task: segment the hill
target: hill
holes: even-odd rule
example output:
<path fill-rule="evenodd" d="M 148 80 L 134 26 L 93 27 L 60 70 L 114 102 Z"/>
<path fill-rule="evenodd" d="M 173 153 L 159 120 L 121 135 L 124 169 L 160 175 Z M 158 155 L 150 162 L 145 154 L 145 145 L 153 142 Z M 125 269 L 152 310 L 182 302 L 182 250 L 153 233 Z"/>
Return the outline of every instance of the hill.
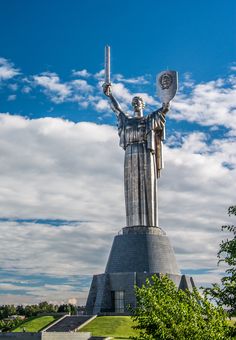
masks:
<path fill-rule="evenodd" d="M 130 316 L 99 316 L 81 329 L 78 331 L 85 332 L 91 332 L 93 336 L 109 336 L 113 337 L 117 339 L 126 339 L 130 337 L 128 336 L 132 336 L 137 335 L 137 331 L 131 327 L 135 325 L 134 324 Z"/>

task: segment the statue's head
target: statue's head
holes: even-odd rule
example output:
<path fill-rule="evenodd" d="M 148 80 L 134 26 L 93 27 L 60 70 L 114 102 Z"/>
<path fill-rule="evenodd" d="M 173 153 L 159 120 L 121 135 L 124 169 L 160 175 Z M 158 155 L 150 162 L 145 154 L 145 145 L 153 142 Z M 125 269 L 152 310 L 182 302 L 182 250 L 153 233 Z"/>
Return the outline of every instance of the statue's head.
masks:
<path fill-rule="evenodd" d="M 135 96 L 132 100 L 132 105 L 134 109 L 134 113 L 136 117 L 142 117 L 143 115 L 143 108 L 145 107 L 145 103 L 141 97 L 137 96 Z"/>

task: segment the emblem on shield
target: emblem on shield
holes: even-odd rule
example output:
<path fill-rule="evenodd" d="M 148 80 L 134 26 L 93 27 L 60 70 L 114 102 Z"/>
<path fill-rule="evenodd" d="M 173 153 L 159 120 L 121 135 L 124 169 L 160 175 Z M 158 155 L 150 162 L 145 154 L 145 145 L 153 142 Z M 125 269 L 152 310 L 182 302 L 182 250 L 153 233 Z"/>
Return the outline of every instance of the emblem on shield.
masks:
<path fill-rule="evenodd" d="M 169 89 L 171 85 L 173 82 L 173 76 L 172 78 L 171 74 L 165 73 L 163 74 L 162 74 L 159 80 L 161 88 L 163 89 L 161 90 L 168 89 Z"/>
<path fill-rule="evenodd" d="M 174 97 L 177 91 L 177 89 L 178 75 L 176 71 L 172 71 L 166 70 L 168 71 L 163 71 L 157 75 L 157 89 L 158 95 L 163 103 L 169 103 Z"/>

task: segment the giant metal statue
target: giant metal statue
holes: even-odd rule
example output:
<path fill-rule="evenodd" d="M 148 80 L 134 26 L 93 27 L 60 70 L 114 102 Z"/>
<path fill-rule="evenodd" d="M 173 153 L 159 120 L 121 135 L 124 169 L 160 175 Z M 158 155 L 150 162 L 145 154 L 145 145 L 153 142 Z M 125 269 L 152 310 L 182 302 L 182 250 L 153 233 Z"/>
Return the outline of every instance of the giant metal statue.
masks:
<path fill-rule="evenodd" d="M 124 173 L 125 202 L 126 210 L 126 219 L 127 227 L 140 226 L 153 227 L 158 226 L 157 191 L 157 180 L 160 176 L 160 172 L 163 166 L 162 143 L 165 137 L 165 116 L 169 109 L 170 100 L 175 96 L 177 88 L 177 73 L 174 71 L 163 71 L 157 77 L 157 87 L 163 106 L 159 109 L 145 116 L 143 115 L 143 111 L 145 104 L 141 97 L 135 96 L 132 101 L 134 112 L 133 117 L 124 112 L 112 92 L 112 87 L 110 79 L 110 47 L 106 45 L 105 52 L 105 82 L 103 85 L 104 94 L 109 97 L 112 110 L 116 113 L 118 124 L 118 131 L 120 139 L 120 146 L 125 150 Z"/>

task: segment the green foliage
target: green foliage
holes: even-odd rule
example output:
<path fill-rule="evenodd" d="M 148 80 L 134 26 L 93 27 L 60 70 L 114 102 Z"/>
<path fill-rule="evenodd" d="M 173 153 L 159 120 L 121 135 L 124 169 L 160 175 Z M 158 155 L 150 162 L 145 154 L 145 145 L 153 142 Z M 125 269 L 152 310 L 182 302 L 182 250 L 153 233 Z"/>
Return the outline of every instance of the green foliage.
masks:
<path fill-rule="evenodd" d="M 72 315 L 77 315 L 77 307 L 71 304 L 65 304 L 60 306 L 56 305 L 50 304 L 46 301 L 44 301 L 37 304 L 24 306 L 20 305 L 16 307 L 13 305 L 0 305 L 0 331 L 5 332 L 15 328 L 23 323 L 22 319 L 16 316 L 25 316 L 28 322 L 29 321 L 36 316 L 44 314 L 53 314 L 62 312 L 65 313 L 69 313 Z M 14 319 L 10 319 L 9 317 L 14 315 L 15 317 Z M 79 307 L 80 311 L 85 309 L 83 307 Z"/>
<path fill-rule="evenodd" d="M 25 332 L 23 331 L 30 332 L 38 332 L 40 331 L 53 322 L 57 319 L 59 318 L 55 316 L 42 316 L 40 317 L 35 317 L 31 318 L 24 322 L 18 327 L 13 330 L 13 332 Z"/>
<path fill-rule="evenodd" d="M 46 301 L 44 301 L 34 305 L 29 305 L 25 306 L 24 311 L 24 315 L 27 317 L 35 316 L 42 313 L 54 313 L 58 311 L 58 306 L 56 305 L 50 304 Z"/>
<path fill-rule="evenodd" d="M 232 225 L 225 225 L 227 226 L 222 226 L 222 230 L 232 233 L 232 238 L 221 242 L 220 245 L 220 249 L 217 255 L 219 259 L 218 263 L 223 262 L 229 267 L 226 271 L 226 275 L 221 279 L 221 285 L 213 284 L 211 288 L 205 289 L 205 293 L 210 297 L 216 301 L 218 305 L 225 306 L 229 308 L 229 315 L 236 315 L 236 226 Z M 234 215 L 236 216 L 236 206 L 231 206 L 228 210 L 229 216 Z"/>
<path fill-rule="evenodd" d="M 12 315 L 17 315 L 26 316 L 27 318 L 41 314 L 46 313 L 50 314 L 51 313 L 67 313 L 72 315 L 76 315 L 77 313 L 77 309 L 84 311 L 84 307 L 78 307 L 74 305 L 70 304 L 65 304 L 58 306 L 59 305 L 50 304 L 46 301 L 43 301 L 38 304 L 26 305 L 25 307 L 21 305 L 20 305 L 16 307 L 13 305 L 4 305 L 0 306 L 0 320 L 7 318 Z"/>
<path fill-rule="evenodd" d="M 61 313 L 67 313 L 72 315 L 76 315 L 77 313 L 77 307 L 71 304 L 62 304 L 64 305 L 60 305 L 58 309 L 58 312 Z"/>
<path fill-rule="evenodd" d="M 17 314 L 16 313 L 16 309 L 14 305 L 3 305 L 1 306 L 0 307 L 0 320 L 5 319 L 3 318 L 8 318 L 9 316 Z"/>
<path fill-rule="evenodd" d="M 90 332 L 95 336 L 114 337 L 122 339 L 128 338 L 130 336 L 134 336 L 139 333 L 133 329 L 134 324 L 130 316 L 99 316 L 93 320 L 79 331 L 84 332 Z"/>
<path fill-rule="evenodd" d="M 140 335 L 132 338 L 133 339 L 154 340 L 158 339 L 173 340 L 184 340 L 188 339 L 195 340 L 222 340 L 231 339 L 230 334 L 230 329 L 226 319 L 226 315 L 221 307 L 216 307 L 211 304 L 205 296 L 201 296 L 199 292 L 195 289 L 193 292 L 178 290 L 174 283 L 166 276 L 158 277 L 154 275 L 151 282 L 147 280 L 146 284 L 140 288 L 136 287 L 137 307 L 134 311 L 133 320 L 138 323 L 135 328 L 140 331 Z"/>
<path fill-rule="evenodd" d="M 13 329 L 22 323 L 22 320 L 18 318 L 10 320 L 8 320 L 4 319 L 6 320 L 0 320 L 0 330 L 3 332 L 7 332 Z"/>

